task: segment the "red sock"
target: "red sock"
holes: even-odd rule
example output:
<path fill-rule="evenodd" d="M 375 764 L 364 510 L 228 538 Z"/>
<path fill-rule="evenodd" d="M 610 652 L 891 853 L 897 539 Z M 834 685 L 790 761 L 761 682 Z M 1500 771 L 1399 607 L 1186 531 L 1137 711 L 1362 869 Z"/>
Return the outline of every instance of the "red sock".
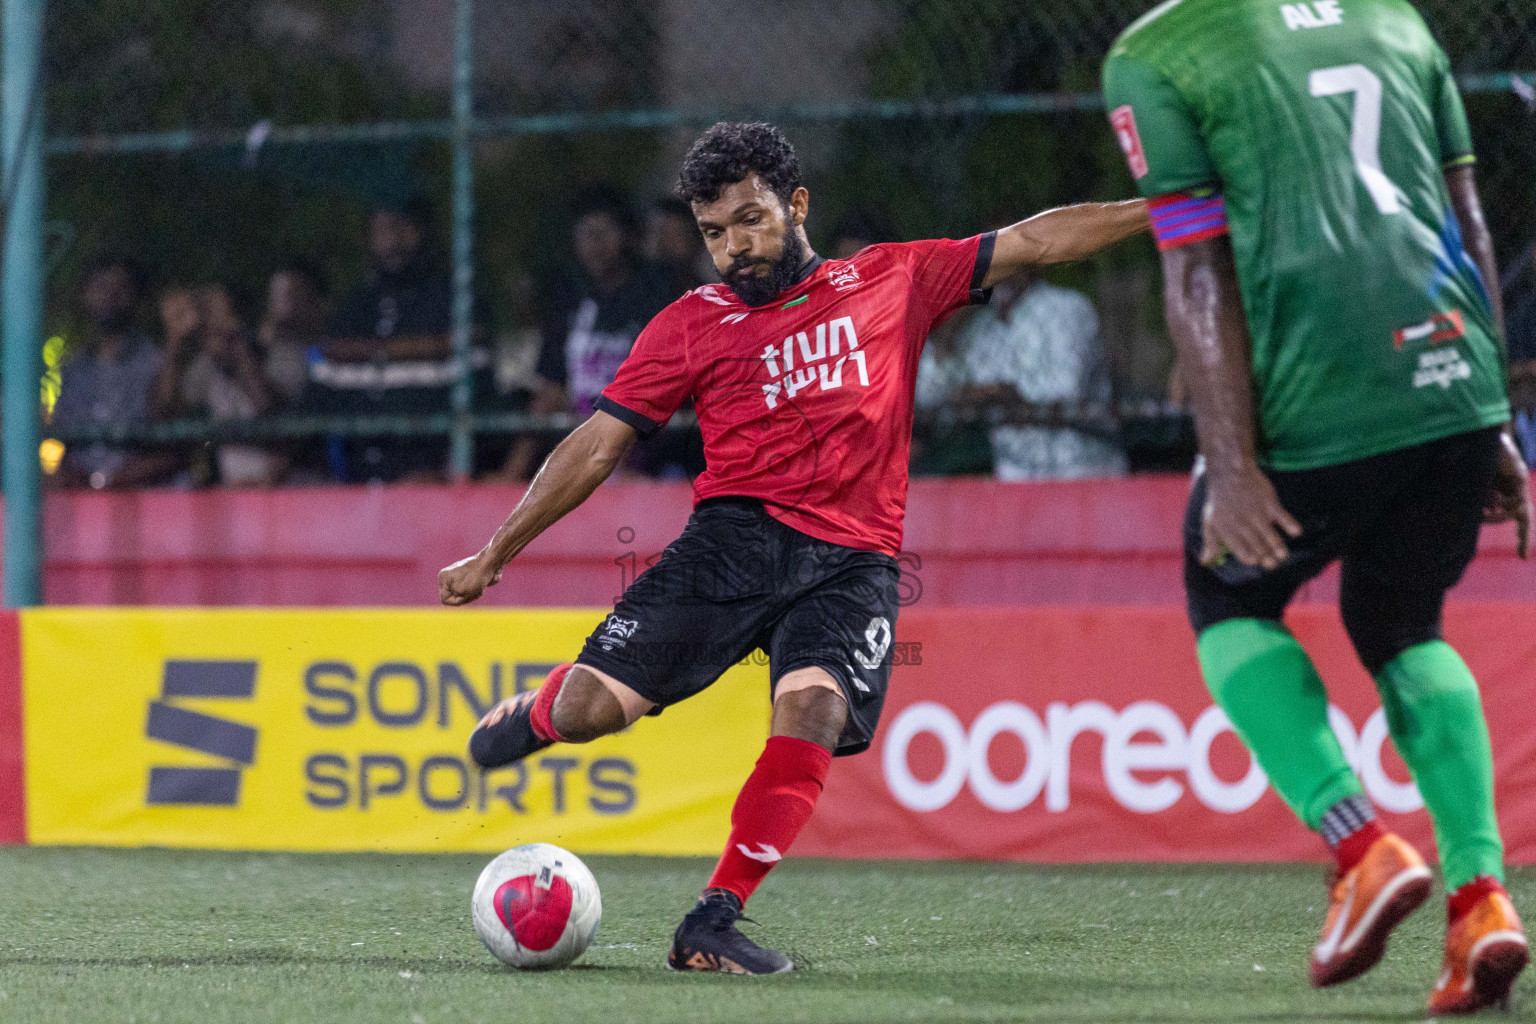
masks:
<path fill-rule="evenodd" d="M 1468 912 L 1481 899 L 1493 893 L 1506 893 L 1505 887 L 1491 875 L 1481 875 L 1457 888 L 1454 892 L 1450 894 L 1447 901 L 1448 923 L 1453 924 Z"/>
<path fill-rule="evenodd" d="M 1333 849 L 1340 873 L 1346 873 L 1354 868 L 1364 857 L 1371 846 L 1387 833 L 1375 819 L 1367 822 L 1338 843 Z"/>
<path fill-rule="evenodd" d="M 549 673 L 543 685 L 537 693 L 530 711 L 530 722 L 533 732 L 542 739 L 554 742 L 567 742 L 552 725 L 551 710 L 567 674 L 575 665 L 568 663 L 558 666 Z"/>
<path fill-rule="evenodd" d="M 781 859 L 811 815 L 822 790 L 831 762 L 831 753 L 820 745 L 791 737 L 772 736 L 737 799 L 732 814 L 732 829 L 728 843 L 707 887 L 729 891 L 745 903 L 771 869 Z"/>

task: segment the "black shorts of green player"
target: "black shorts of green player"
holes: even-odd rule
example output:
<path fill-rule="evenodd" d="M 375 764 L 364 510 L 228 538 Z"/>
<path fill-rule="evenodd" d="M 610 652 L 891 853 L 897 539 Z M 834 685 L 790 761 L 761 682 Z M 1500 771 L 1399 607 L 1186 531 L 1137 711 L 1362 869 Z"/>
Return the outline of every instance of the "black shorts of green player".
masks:
<path fill-rule="evenodd" d="M 603 623 L 589 636 L 577 661 L 619 679 L 661 710 L 690 698 L 713 684 L 727 670 L 760 650 L 768 656 L 771 688 L 785 675 L 806 668 L 822 668 L 838 683 L 849 713 L 834 756 L 854 755 L 868 748 L 877 726 L 895 659 L 888 656 L 899 606 L 899 564 L 890 555 L 846 547 L 810 537 L 779 522 L 755 499 L 727 497 L 701 501 L 680 537 L 666 548 L 658 562 L 638 576 Z"/>
<path fill-rule="evenodd" d="M 1202 566 L 1202 517 L 1207 495 L 1204 474 L 1195 481 L 1184 524 L 1184 571 L 1190 620 L 1197 633 L 1232 619 L 1279 620 L 1298 589 L 1336 561 L 1341 562 L 1340 609 L 1344 625 L 1362 663 L 1375 677 L 1404 650 L 1441 638 L 1441 619 L 1447 591 L 1458 583 L 1475 554 L 1500 449 L 1499 427 L 1465 433 L 1356 461 L 1305 471 L 1267 473 L 1282 503 L 1304 528 L 1302 536 L 1288 543 L 1289 557 L 1272 571 L 1229 558 L 1214 567 Z"/>

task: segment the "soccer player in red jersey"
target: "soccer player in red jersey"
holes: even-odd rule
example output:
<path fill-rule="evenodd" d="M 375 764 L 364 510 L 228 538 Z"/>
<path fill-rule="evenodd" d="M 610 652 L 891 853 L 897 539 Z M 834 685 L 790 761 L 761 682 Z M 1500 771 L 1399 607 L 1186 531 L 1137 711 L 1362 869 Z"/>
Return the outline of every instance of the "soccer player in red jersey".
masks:
<path fill-rule="evenodd" d="M 632 584 L 574 661 L 554 670 L 540 689 L 505 700 L 483 719 L 470 739 L 470 755 L 484 768 L 509 764 L 557 742 L 587 743 L 700 692 L 757 648 L 769 654 L 772 704 L 771 738 L 734 805 L 729 842 L 702 896 L 677 930 L 668 960 L 673 969 L 758 974 L 791 970 L 789 958 L 751 943 L 735 926 L 745 902 L 809 820 L 834 755 L 861 753 L 872 741 L 890 674 L 915 382 L 921 348 L 933 327 L 968 303 L 985 302 L 990 286 L 1029 267 L 1080 259 L 1150 226 L 1141 201 L 1066 207 L 969 239 L 873 245 L 844 260 L 824 260 L 811 251 L 804 227 L 810 205 L 794 149 L 779 129 L 767 124 L 720 123 L 703 133 L 685 157 L 677 193 L 689 202 L 724 284 L 698 287 L 665 309 L 645 328 L 591 417 L 555 449 L 507 520 L 480 552 L 441 571 L 442 602 L 459 606 L 478 598 L 531 541 L 588 497 L 638 439 L 654 433 L 691 397 L 699 417 L 708 469 L 695 482 L 697 505 L 683 534 Z"/>

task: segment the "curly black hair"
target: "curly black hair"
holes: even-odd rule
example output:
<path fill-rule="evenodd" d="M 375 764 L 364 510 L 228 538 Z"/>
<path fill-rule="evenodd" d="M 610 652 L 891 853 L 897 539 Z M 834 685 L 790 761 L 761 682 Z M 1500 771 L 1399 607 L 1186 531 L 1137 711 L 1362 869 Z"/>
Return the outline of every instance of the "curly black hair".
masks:
<path fill-rule="evenodd" d="M 763 122 L 720 122 L 705 131 L 692 145 L 684 160 L 676 189 L 678 197 L 690 203 L 713 202 L 724 189 L 756 172 L 784 204 L 802 183 L 800 167 L 794 147 L 777 127 Z"/>

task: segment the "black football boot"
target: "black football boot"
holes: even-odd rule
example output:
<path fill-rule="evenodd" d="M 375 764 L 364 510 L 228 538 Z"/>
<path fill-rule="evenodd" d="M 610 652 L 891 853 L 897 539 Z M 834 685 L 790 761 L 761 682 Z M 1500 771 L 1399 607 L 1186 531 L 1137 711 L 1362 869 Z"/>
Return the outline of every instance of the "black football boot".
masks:
<path fill-rule="evenodd" d="M 751 975 L 776 974 L 793 970 L 793 963 L 781 953 L 758 946 L 735 928 L 738 921 L 744 920 L 741 901 L 732 893 L 721 890 L 710 890 L 703 896 L 677 929 L 668 958 L 668 968 L 679 971 L 712 972 Z"/>
<path fill-rule="evenodd" d="M 495 721 L 478 726 L 471 735 L 468 746 L 470 756 L 481 769 L 491 769 L 511 764 L 552 745 L 551 741 L 542 739 L 534 732 L 531 722 L 531 710 L 538 691 L 533 689 L 517 696 L 512 708 Z"/>

